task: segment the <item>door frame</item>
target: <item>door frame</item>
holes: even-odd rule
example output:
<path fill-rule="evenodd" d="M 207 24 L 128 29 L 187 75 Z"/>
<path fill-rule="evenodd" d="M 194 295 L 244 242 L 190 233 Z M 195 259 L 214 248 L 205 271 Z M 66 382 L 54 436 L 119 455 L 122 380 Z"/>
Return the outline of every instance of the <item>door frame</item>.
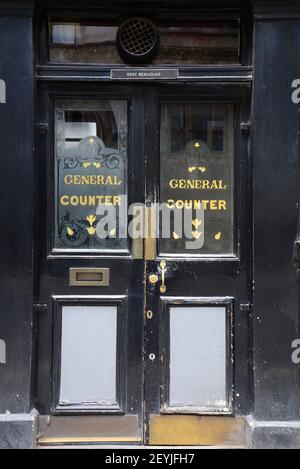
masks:
<path fill-rule="evenodd" d="M 69 98 L 79 98 L 77 93 L 80 89 L 79 95 L 83 94 L 85 98 L 97 99 L 97 96 L 112 96 L 112 90 L 130 90 L 134 93 L 137 92 L 139 103 L 142 109 L 143 105 L 144 96 L 143 92 L 147 87 L 153 89 L 173 90 L 171 94 L 174 94 L 174 90 L 183 91 L 183 83 L 175 85 L 173 82 L 158 83 L 136 84 L 120 83 L 116 84 L 109 83 L 95 83 L 91 86 L 91 84 L 83 83 L 72 84 L 72 92 L 68 83 L 60 84 L 50 83 L 42 84 L 42 109 L 39 115 L 40 121 L 45 123 L 45 117 L 48 116 L 49 136 L 54 135 L 54 130 L 48 113 L 47 104 L 45 107 L 45 96 L 50 92 L 51 97 L 55 96 Z M 246 339 L 246 343 L 249 344 L 251 313 L 251 299 L 244 297 L 244 304 L 239 307 L 235 315 L 235 323 L 234 328 L 235 342 L 243 353 L 244 358 L 242 363 L 237 363 L 232 375 L 236 378 L 237 376 L 240 383 L 244 380 L 244 384 L 242 388 L 247 391 L 237 409 L 237 415 L 247 415 L 247 411 L 251 406 L 251 361 L 249 362 L 251 351 L 247 346 L 247 359 L 245 356 L 245 347 L 242 342 Z M 153 147 L 153 139 L 149 138 L 148 127 L 156 128 L 153 119 L 157 119 L 157 112 L 152 113 L 153 107 L 149 93 L 146 107 L 147 121 L 151 122 L 146 128 L 146 132 L 137 132 L 144 126 L 143 122 L 137 120 L 137 126 L 132 126 L 129 132 L 129 140 L 134 141 L 135 148 L 142 143 L 146 157 L 147 155 L 145 172 L 146 188 L 145 194 L 138 194 L 142 198 L 141 202 L 144 202 L 144 197 L 148 203 L 150 198 L 147 199 L 146 194 L 153 193 L 153 181 L 152 177 L 155 173 L 155 181 L 158 182 L 158 167 L 155 162 L 159 156 L 157 142 Z M 217 97 L 233 89 L 235 95 L 240 95 L 241 101 L 239 125 L 240 124 L 249 120 L 249 112 L 250 90 L 248 84 L 242 84 L 218 85 L 214 83 L 205 84 L 201 83 L 193 83 L 193 89 L 198 90 L 202 95 L 210 91 L 210 96 L 214 102 L 220 102 Z M 149 428 L 150 416 L 153 415 L 153 409 L 157 407 L 158 399 L 165 395 L 164 391 L 152 394 L 154 387 L 159 390 L 161 375 L 160 371 L 153 378 L 153 372 L 149 371 L 149 367 L 147 363 L 147 358 L 148 352 L 152 346 L 151 341 L 145 343 L 145 388 L 146 406 L 144 410 L 144 416 L 141 411 L 142 418 L 141 425 L 146 420 L 147 426 L 145 438 L 145 444 L 151 444 Z M 244 215 L 244 219 L 248 218 L 248 224 L 242 223 L 239 227 L 238 233 L 240 236 L 240 230 L 249 230 L 249 226 L 252 221 L 252 212 L 251 163 L 249 154 L 246 150 L 248 147 L 248 135 L 242 133 L 238 138 L 239 126 L 237 126 L 236 132 L 237 140 L 243 140 L 243 153 L 248 155 L 243 157 L 244 167 L 244 172 L 247 166 L 248 175 L 247 179 L 248 183 L 247 187 L 242 187 L 240 177 L 240 165 L 235 164 L 238 168 L 238 189 L 244 201 L 242 205 L 247 208 Z M 153 336 L 144 314 L 149 308 L 149 298 L 145 302 L 140 320 L 140 324 L 144 323 L 145 332 L 148 338 Z M 53 158 L 53 146 L 47 147 L 47 132 L 39 136 L 39 144 L 46 152 L 49 158 Z M 250 251 L 251 242 L 241 247 L 241 258 L 245 259 L 245 253 Z M 38 316 L 39 326 L 45 332 L 45 318 Z M 156 347 L 161 346 L 162 340 L 162 336 L 156 333 L 155 339 L 156 343 Z M 187 301 L 204 301 L 209 299 L 207 298 L 198 298 L 187 296 Z M 113 256 L 115 262 L 131 257 L 129 256 Z M 54 391 L 54 397 L 57 393 L 57 376 L 56 376 L 53 383 Z M 201 259 L 200 261 L 207 265 L 217 259 Z M 101 254 L 99 258 L 109 261 L 112 256 Z M 37 250 L 36 267 L 41 258 L 41 251 Z M 88 260 L 93 262 L 99 255 L 88 255 Z M 41 176 L 41 171 L 39 159 L 37 156 L 37 170 Z M 185 94 L 189 95 L 191 84 L 186 84 L 186 90 Z M 66 255 L 55 255 L 54 257 L 61 260 L 65 259 Z M 235 217 L 241 217 L 241 207 L 239 206 Z M 42 227 L 38 219 L 36 228 L 39 233 Z M 56 408 L 53 403 L 51 407 L 53 414 L 58 413 Z M 77 262 L 78 256 L 66 256 Z M 228 297 L 223 297 L 218 299 L 224 302 L 228 301 Z M 38 405 L 42 410 L 46 408 L 38 400 Z M 47 247 L 48 259 L 53 257 Z M 51 346 L 48 341 L 46 350 L 51 351 Z M 146 383 L 151 383 L 151 392 L 149 395 L 149 387 Z M 36 283 L 36 295 L 39 292 L 39 287 Z M 64 291 L 62 295 L 55 295 L 58 297 L 66 297 Z M 182 259 L 175 259 L 174 257 L 173 261 L 182 262 Z M 247 376 L 245 373 L 245 363 L 247 363 Z M 143 280 L 146 282 L 147 271 L 145 271 L 145 276 Z M 141 395 L 140 406 L 143 402 L 143 395 Z M 169 299 L 175 302 L 177 298 L 173 297 Z M 44 180 L 44 174 L 40 178 L 40 182 Z M 225 264 L 232 259 L 224 259 Z M 57 366 L 58 355 L 54 359 Z M 165 308 L 166 300 L 161 301 Z M 158 256 L 154 262 L 163 258 Z M 38 299 L 36 296 L 36 303 L 41 303 Z M 218 298 L 209 298 L 214 301 Z M 96 93 L 91 92 L 92 87 Z M 240 145 L 236 145 L 237 151 Z M 82 415 L 87 414 L 83 410 Z M 237 262 L 240 257 L 235 258 Z M 68 297 L 70 301 L 72 302 L 72 298 Z M 88 90 L 88 93 L 81 90 Z M 49 228 L 49 218 L 47 225 Z M 148 190 L 151 185 L 151 191 Z"/>

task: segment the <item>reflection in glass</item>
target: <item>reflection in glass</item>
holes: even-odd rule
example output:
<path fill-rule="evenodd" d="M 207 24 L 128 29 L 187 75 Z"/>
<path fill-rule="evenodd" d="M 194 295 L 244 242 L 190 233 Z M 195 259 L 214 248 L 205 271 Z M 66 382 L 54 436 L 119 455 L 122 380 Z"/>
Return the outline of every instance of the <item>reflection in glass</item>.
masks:
<path fill-rule="evenodd" d="M 163 220 L 161 220 L 161 233 L 160 250 L 161 254 L 180 255 L 188 254 L 201 255 L 232 255 L 234 250 L 233 218 L 234 214 L 234 153 L 233 106 L 229 104 L 205 104 L 172 103 L 162 105 L 161 112 L 160 175 L 160 203 L 164 203 L 169 211 L 172 223 L 170 239 L 163 236 Z M 182 221 L 184 212 L 183 208 L 187 210 L 190 221 L 180 233 L 175 225 L 175 219 L 180 211 Z M 185 243 L 189 240 L 198 241 L 192 248 Z"/>
<path fill-rule="evenodd" d="M 54 248 L 70 250 L 115 250 L 127 252 L 127 239 L 120 235 L 127 231 L 127 206 L 125 198 L 127 194 L 127 102 L 115 100 L 85 101 L 57 101 L 55 113 L 55 229 Z M 111 210 L 114 215 L 106 225 L 105 221 Z"/>
<path fill-rule="evenodd" d="M 69 63 L 121 63 L 116 48 L 116 39 L 118 27 L 101 25 L 102 26 L 92 25 L 60 23 L 55 23 L 50 26 L 50 36 L 51 40 L 50 49 L 50 61 L 54 62 Z"/>
<path fill-rule="evenodd" d="M 192 23 L 180 26 L 162 26 L 159 28 L 161 40 L 160 52 L 158 57 L 154 63 L 161 64 L 181 64 L 185 65 L 206 64 L 216 64 L 239 63 L 239 22 L 228 22 L 224 23 L 215 21 L 216 22 L 202 22 Z"/>
<path fill-rule="evenodd" d="M 171 23 L 158 23 L 158 28 L 160 36 L 160 44 L 159 53 L 153 64 L 195 65 L 200 64 L 230 64 L 239 63 L 239 45 L 240 25 L 238 21 L 199 21 L 195 22 L 187 22 L 179 26 Z M 120 23 L 93 24 L 56 22 L 50 24 L 50 61 L 60 63 L 79 63 L 122 64 L 122 61 L 117 51 L 116 38 Z"/>

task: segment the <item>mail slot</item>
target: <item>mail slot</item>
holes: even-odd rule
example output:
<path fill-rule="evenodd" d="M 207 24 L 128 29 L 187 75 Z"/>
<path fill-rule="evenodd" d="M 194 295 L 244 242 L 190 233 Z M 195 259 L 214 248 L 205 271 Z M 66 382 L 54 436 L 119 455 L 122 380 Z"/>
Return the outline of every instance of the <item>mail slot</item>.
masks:
<path fill-rule="evenodd" d="M 110 269 L 106 268 L 82 268 L 78 269 L 76 268 L 70 268 L 70 286 L 83 286 L 108 287 L 110 283 Z"/>

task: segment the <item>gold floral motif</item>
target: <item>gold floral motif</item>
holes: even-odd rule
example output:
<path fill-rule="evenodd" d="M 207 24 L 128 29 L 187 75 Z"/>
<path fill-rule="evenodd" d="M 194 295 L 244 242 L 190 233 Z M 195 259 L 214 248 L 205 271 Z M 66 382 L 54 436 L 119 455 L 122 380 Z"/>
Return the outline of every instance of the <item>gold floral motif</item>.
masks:
<path fill-rule="evenodd" d="M 88 227 L 87 230 L 90 236 L 91 234 L 91 236 L 95 235 L 96 231 L 96 228 L 92 227 Z"/>
<path fill-rule="evenodd" d="M 91 215 L 87 217 L 86 216 L 86 220 L 89 222 L 90 226 L 94 226 L 93 225 L 95 222 L 97 218 L 95 217 L 97 216 Z"/>
<path fill-rule="evenodd" d="M 202 221 L 197 219 L 193 219 L 195 220 L 192 220 L 192 223 L 195 228 L 198 229 L 198 228 L 202 223 Z"/>
<path fill-rule="evenodd" d="M 201 236 L 203 233 L 198 231 L 192 231 L 192 233 L 193 237 L 197 240 L 199 240 Z"/>
<path fill-rule="evenodd" d="M 86 168 L 90 167 L 91 165 L 92 164 L 88 162 L 84 162 L 86 163 L 83 163 L 83 167 Z"/>
<path fill-rule="evenodd" d="M 67 227 L 67 233 L 69 237 L 70 235 L 70 237 L 74 235 L 74 231 L 69 227 Z"/>
<path fill-rule="evenodd" d="M 116 235 L 116 228 L 113 228 L 109 233 L 110 237 L 115 237 Z"/>
<path fill-rule="evenodd" d="M 180 237 L 176 232 L 173 232 L 173 239 L 177 240 L 181 238 Z"/>
<path fill-rule="evenodd" d="M 101 168 L 102 165 L 100 164 L 102 163 L 94 162 L 93 164 L 97 169 Z"/>
<path fill-rule="evenodd" d="M 215 235 L 215 240 L 220 240 L 222 236 L 222 233 L 220 232 Z"/>
<path fill-rule="evenodd" d="M 198 168 L 194 167 L 189 167 L 188 170 L 191 174 L 193 172 Z"/>
<path fill-rule="evenodd" d="M 92 236 L 95 235 L 96 231 L 96 228 L 93 226 L 97 219 L 97 217 L 93 215 L 89 215 L 86 219 L 90 225 L 87 229 L 86 227 L 88 233 Z"/>
<path fill-rule="evenodd" d="M 194 146 L 195 148 L 199 149 L 201 146 L 199 142 L 196 142 Z"/>
<path fill-rule="evenodd" d="M 205 166 L 201 166 L 197 168 L 203 173 L 207 172 L 206 171 L 206 167 Z"/>

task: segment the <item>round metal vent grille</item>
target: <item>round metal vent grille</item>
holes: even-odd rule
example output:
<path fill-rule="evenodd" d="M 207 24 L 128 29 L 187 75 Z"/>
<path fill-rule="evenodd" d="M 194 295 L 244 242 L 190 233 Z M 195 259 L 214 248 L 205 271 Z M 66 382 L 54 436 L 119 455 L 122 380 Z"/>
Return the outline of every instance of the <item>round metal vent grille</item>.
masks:
<path fill-rule="evenodd" d="M 117 37 L 118 50 L 120 55 L 125 62 L 132 63 L 144 63 L 152 61 L 157 54 L 159 46 L 159 34 L 155 25 L 149 20 L 144 18 L 136 17 L 127 20 L 120 26 Z"/>

